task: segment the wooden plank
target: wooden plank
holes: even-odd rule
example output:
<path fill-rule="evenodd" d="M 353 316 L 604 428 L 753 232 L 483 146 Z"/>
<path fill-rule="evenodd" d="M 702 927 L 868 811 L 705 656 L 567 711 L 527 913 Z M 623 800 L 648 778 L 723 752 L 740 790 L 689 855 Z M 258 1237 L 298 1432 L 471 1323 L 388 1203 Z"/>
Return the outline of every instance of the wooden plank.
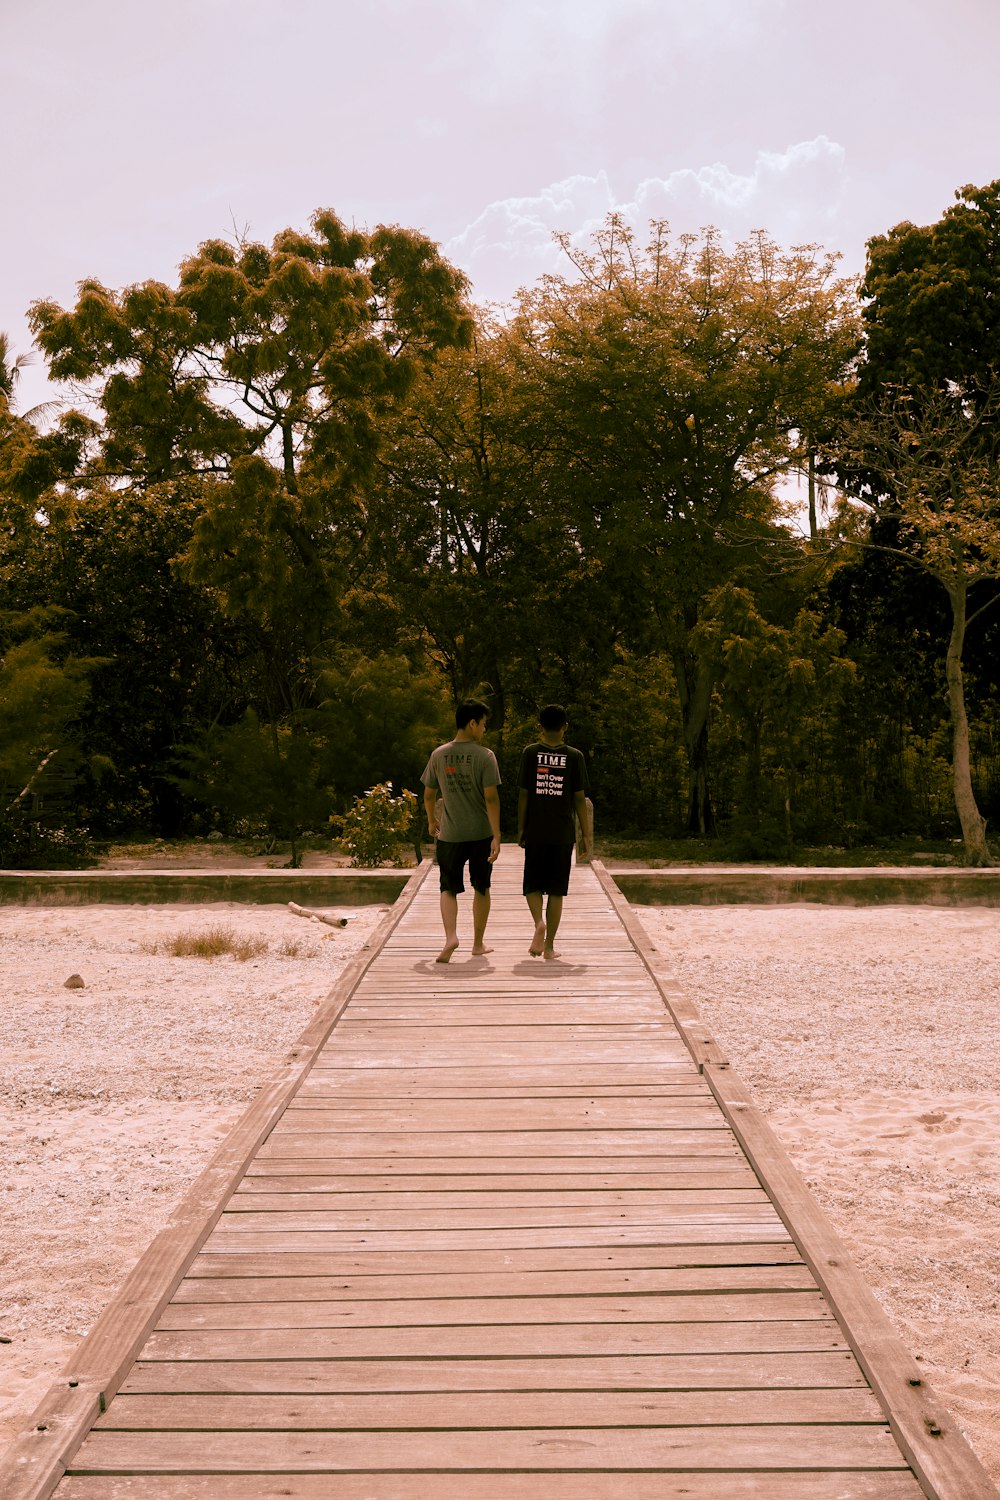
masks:
<path fill-rule="evenodd" d="M 759 1265 L 623 1271 L 612 1270 L 527 1272 L 491 1274 L 476 1271 L 445 1274 L 423 1273 L 342 1276 L 318 1274 L 302 1276 L 271 1275 L 186 1276 L 175 1293 L 171 1305 L 240 1302 L 363 1300 L 374 1298 L 555 1296 L 709 1292 L 816 1290 L 809 1268 L 795 1264 L 784 1266 Z"/>
<path fill-rule="evenodd" d="M 358 1212 L 349 1209 L 295 1208 L 277 1213 L 227 1209 L 220 1224 L 220 1232 L 229 1233 L 371 1230 L 382 1232 L 421 1230 L 531 1229 L 548 1227 L 625 1225 L 668 1226 L 679 1222 L 690 1225 L 770 1224 L 778 1221 L 772 1205 L 767 1201 L 735 1204 L 708 1204 L 690 1203 L 588 1207 L 570 1205 L 551 1208 L 478 1207 L 381 1210 Z"/>
<path fill-rule="evenodd" d="M 726 1123 L 713 1099 L 632 1100 L 592 1101 L 588 1100 L 416 1101 L 404 1104 L 384 1102 L 381 1108 L 362 1113 L 344 1104 L 307 1099 L 288 1105 L 281 1130 L 298 1131 L 317 1130 L 357 1133 L 363 1125 L 380 1133 L 399 1131 L 488 1131 L 580 1129 L 609 1130 L 686 1128 L 691 1129 L 726 1129 Z"/>
<path fill-rule="evenodd" d="M 831 1317 L 795 1321 L 640 1324 L 622 1327 L 611 1324 L 501 1324 L 472 1326 L 265 1330 L 215 1330 L 153 1331 L 142 1351 L 145 1359 L 178 1360 L 346 1359 L 500 1357 L 544 1356 L 551 1359 L 580 1355 L 822 1352 L 848 1347 L 836 1320 Z"/>
<path fill-rule="evenodd" d="M 669 1080 L 698 1083 L 699 1075 L 686 1050 L 669 1063 L 652 1065 L 647 1062 L 632 1063 L 601 1060 L 597 1063 L 584 1063 L 572 1058 L 557 1064 L 540 1065 L 533 1058 L 519 1065 L 504 1067 L 495 1059 L 489 1064 L 415 1066 L 405 1058 L 393 1067 L 358 1060 L 352 1066 L 337 1060 L 336 1049 L 329 1048 L 318 1057 L 309 1079 L 335 1083 L 346 1091 L 361 1091 L 380 1086 L 387 1081 L 394 1085 L 430 1087 L 459 1085 L 463 1093 L 478 1096 L 483 1088 L 513 1084 L 528 1091 L 536 1088 L 563 1087 L 643 1086 L 659 1089 Z"/>
<path fill-rule="evenodd" d="M 345 1210 L 367 1214 L 386 1212 L 472 1210 L 479 1206 L 502 1210 L 564 1209 L 613 1210 L 621 1209 L 657 1211 L 662 1208 L 717 1206 L 770 1205 L 764 1190 L 756 1186 L 710 1188 L 697 1185 L 666 1190 L 571 1191 L 551 1188 L 546 1191 L 520 1192 L 468 1187 L 462 1191 L 437 1191 L 432 1188 L 372 1193 L 355 1189 L 326 1191 L 315 1186 L 315 1178 L 254 1178 L 252 1186 L 245 1181 L 230 1199 L 226 1212 L 289 1213 Z M 261 1184 L 276 1184 L 278 1191 L 266 1191 Z"/>
<path fill-rule="evenodd" d="M 254 1393 L 287 1394 L 497 1391 L 684 1391 L 816 1388 L 867 1388 L 860 1369 L 849 1350 L 771 1353 L 754 1350 L 742 1353 L 541 1358 L 430 1358 L 165 1361 L 139 1360 L 121 1386 L 122 1393 Z"/>
<path fill-rule="evenodd" d="M 349 1058 L 354 1049 L 363 1048 L 366 1054 L 377 1056 L 380 1050 L 411 1043 L 425 1052 L 448 1046 L 455 1048 L 466 1045 L 485 1054 L 492 1043 L 527 1043 L 533 1048 L 549 1043 L 563 1046 L 591 1040 L 603 1046 L 616 1043 L 638 1043 L 645 1053 L 649 1043 L 672 1049 L 672 1055 L 679 1056 L 683 1045 L 672 1027 L 661 1020 L 630 1023 L 610 1021 L 599 1023 L 568 1023 L 564 1025 L 502 1023 L 494 1019 L 476 1026 L 451 1022 L 437 1027 L 405 1023 L 385 1022 L 378 1024 L 345 1020 L 338 1042 L 338 1053 Z"/>
<path fill-rule="evenodd" d="M 841 1423 L 885 1425 L 880 1406 L 869 1389 L 847 1388 L 820 1390 L 625 1392 L 430 1393 L 375 1395 L 250 1396 L 242 1395 L 119 1396 L 94 1425 L 100 1431 L 265 1431 L 410 1430 L 639 1427 L 739 1426 Z"/>
<path fill-rule="evenodd" d="M 753 1173 L 744 1165 L 717 1165 L 703 1169 L 695 1159 L 687 1168 L 659 1174 L 588 1174 L 583 1172 L 555 1177 L 537 1173 L 442 1175 L 435 1173 L 374 1176 L 339 1175 L 305 1170 L 296 1172 L 287 1165 L 272 1161 L 268 1172 L 248 1171 L 230 1203 L 235 1207 L 238 1200 L 283 1192 L 309 1196 L 331 1194 L 354 1198 L 356 1207 L 385 1201 L 386 1206 L 404 1206 L 411 1197 L 436 1193 L 458 1202 L 478 1193 L 502 1194 L 506 1201 L 522 1200 L 523 1205 L 555 1201 L 571 1195 L 587 1202 L 636 1201 L 640 1194 L 648 1194 L 651 1199 L 668 1194 L 732 1192 L 762 1192 Z"/>
<path fill-rule="evenodd" d="M 586 1471 L 584 1491 L 581 1475 L 554 1472 L 495 1474 L 477 1476 L 474 1492 L 467 1476 L 436 1472 L 405 1475 L 380 1473 L 374 1486 L 371 1476 L 338 1474 L 334 1493 L 328 1476 L 291 1473 L 270 1476 L 265 1474 L 157 1476 L 156 1500 L 469 1500 L 473 1492 L 484 1500 L 926 1500 L 910 1472 L 879 1471 L 873 1474 L 842 1470 L 823 1473 L 728 1473 L 723 1497 L 718 1474 L 616 1473 L 592 1471 Z M 72 1477 L 64 1481 L 58 1500 L 150 1500 L 149 1476 Z"/>
<path fill-rule="evenodd" d="M 830 1312 L 818 1291 L 759 1291 L 747 1293 L 661 1295 L 652 1293 L 627 1296 L 589 1295 L 355 1299 L 267 1300 L 262 1302 L 170 1303 L 159 1320 L 157 1331 L 268 1329 L 297 1330 L 473 1326 L 590 1324 L 649 1325 L 785 1321 L 814 1319 L 829 1322 Z"/>
<path fill-rule="evenodd" d="M 261 1276 L 320 1276 L 339 1275 L 402 1276 L 416 1273 L 441 1275 L 563 1273 L 609 1269 L 626 1276 L 634 1269 L 690 1268 L 755 1266 L 759 1267 L 801 1265 L 799 1251 L 786 1236 L 779 1243 L 741 1241 L 725 1244 L 669 1245 L 657 1242 L 646 1246 L 565 1246 L 554 1249 L 498 1247 L 495 1242 L 479 1250 L 446 1249 L 419 1253 L 366 1248 L 358 1251 L 322 1252 L 247 1251 L 231 1254 L 214 1250 L 211 1240 L 192 1264 L 189 1274 L 193 1277 L 254 1275 Z"/>
<path fill-rule="evenodd" d="M 447 1066 L 488 1066 L 490 1058 L 499 1067 L 529 1062 L 555 1067 L 569 1060 L 628 1064 L 640 1061 L 668 1064 L 682 1061 L 683 1043 L 661 1032 L 649 1037 L 532 1037 L 525 1027 L 522 1035 L 503 1036 L 445 1037 L 431 1041 L 420 1035 L 385 1037 L 356 1036 L 346 1040 L 337 1054 L 342 1064 L 365 1068 L 425 1065 L 437 1068 Z"/>
<path fill-rule="evenodd" d="M 35 1410 L 28 1426 L 11 1444 L 0 1472 L 0 1500 L 31 1500 L 52 1494 L 68 1464 L 101 1412 L 101 1393 L 96 1387 L 64 1379 L 55 1384 Z"/>
<path fill-rule="evenodd" d="M 708 1226 L 684 1223 L 624 1226 L 473 1230 L 469 1229 L 314 1231 L 269 1230 L 252 1232 L 226 1226 L 217 1229 L 204 1248 L 225 1253 L 269 1251 L 361 1251 L 367 1249 L 428 1253 L 441 1250 L 488 1250 L 498 1247 L 509 1249 L 638 1246 L 698 1246 L 703 1244 L 732 1245 L 747 1241 L 785 1243 L 790 1239 L 784 1226 L 776 1219 L 772 1226 L 759 1223 Z"/>
<path fill-rule="evenodd" d="M 420 1131 L 408 1132 L 303 1130 L 283 1121 L 275 1127 L 259 1151 L 262 1156 L 284 1155 L 337 1157 L 400 1156 L 411 1159 L 446 1155 L 484 1159 L 496 1156 L 581 1156 L 592 1159 L 608 1155 L 667 1156 L 672 1150 L 685 1155 L 698 1151 L 707 1137 L 717 1137 L 728 1146 L 731 1142 L 725 1121 L 719 1118 L 714 1126 L 689 1129 L 682 1126 L 641 1130 L 481 1131 Z"/>
<path fill-rule="evenodd" d="M 512 1431 L 252 1433 L 215 1432 L 209 1449 L 203 1434 L 182 1432 L 150 1433 L 92 1431 L 71 1465 L 74 1473 L 145 1472 L 150 1474 L 226 1472 L 295 1472 L 394 1471 L 492 1472 L 519 1468 L 585 1472 L 591 1468 L 720 1472 L 744 1468 L 788 1470 L 856 1467 L 893 1470 L 903 1467 L 899 1450 L 886 1426 L 777 1426 L 757 1427 L 713 1427 L 710 1444 L 703 1428 L 549 1428 Z"/>
<path fill-rule="evenodd" d="M 654 1012 L 635 998 L 619 995 L 599 1004 L 581 1005 L 570 993 L 562 1003 L 533 1001 L 530 997 L 503 997 L 502 1020 L 495 1005 L 463 1006 L 452 1004 L 416 1005 L 399 1000 L 392 1004 L 352 1011 L 351 1030 L 379 1035 L 380 1040 L 399 1031 L 419 1033 L 421 1039 L 434 1040 L 444 1031 L 459 1037 L 488 1028 L 495 1031 L 503 1030 L 505 1038 L 517 1033 L 534 1033 L 537 1026 L 561 1039 L 571 1027 L 578 1033 L 629 1036 L 650 1028 L 669 1036 L 670 1030 Z M 482 1039 L 478 1034 L 470 1038 L 477 1042 Z"/>
<path fill-rule="evenodd" d="M 328 1100 L 343 1107 L 348 1099 L 353 1110 L 381 1110 L 385 1105 L 440 1100 L 666 1100 L 704 1100 L 711 1097 L 711 1091 L 702 1081 L 673 1083 L 658 1089 L 624 1085 L 610 1085 L 603 1089 L 577 1087 L 534 1089 L 512 1083 L 498 1088 L 489 1085 L 476 1090 L 471 1084 L 419 1088 L 394 1085 L 388 1079 L 351 1092 L 327 1081 L 329 1074 L 316 1075 L 304 1082 L 297 1096 L 303 1100 Z"/>
<path fill-rule="evenodd" d="M 681 1176 L 742 1172 L 756 1183 L 756 1179 L 733 1137 L 714 1135 L 697 1155 L 685 1154 L 659 1158 L 602 1155 L 598 1164 L 565 1157 L 533 1157 L 527 1164 L 522 1157 L 490 1157 L 488 1170 L 469 1158 L 421 1157 L 417 1162 L 397 1157 L 324 1158 L 311 1156 L 303 1159 L 256 1155 L 243 1181 L 278 1177 L 291 1173 L 303 1179 L 313 1176 L 333 1176 L 358 1183 L 366 1190 L 374 1181 L 444 1181 L 469 1186 L 475 1181 L 502 1188 L 505 1184 L 550 1185 L 555 1191 L 563 1180 L 569 1185 L 621 1183 L 625 1186 L 657 1186 Z"/>

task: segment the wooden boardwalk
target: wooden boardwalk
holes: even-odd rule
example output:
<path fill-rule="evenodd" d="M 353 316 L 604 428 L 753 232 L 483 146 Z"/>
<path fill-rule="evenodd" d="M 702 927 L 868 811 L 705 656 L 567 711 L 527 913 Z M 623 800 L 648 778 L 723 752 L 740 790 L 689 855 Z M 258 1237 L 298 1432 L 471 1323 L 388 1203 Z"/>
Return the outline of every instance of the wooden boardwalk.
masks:
<path fill-rule="evenodd" d="M 113 1500 L 609 1500 L 995 1500 L 996 1493 L 947 1414 L 941 1412 L 709 1036 L 661 976 L 657 957 L 602 870 L 576 869 L 555 964 L 530 958 L 517 849 L 506 846 L 495 874 L 490 956 L 474 960 L 465 945 L 448 967 L 433 963 L 440 940 L 436 878 L 414 880 L 387 924 L 392 930 L 344 982 L 327 1039 L 306 1038 L 229 1157 L 207 1173 L 192 1211 L 154 1245 L 0 1481 L 2 1496 Z"/>

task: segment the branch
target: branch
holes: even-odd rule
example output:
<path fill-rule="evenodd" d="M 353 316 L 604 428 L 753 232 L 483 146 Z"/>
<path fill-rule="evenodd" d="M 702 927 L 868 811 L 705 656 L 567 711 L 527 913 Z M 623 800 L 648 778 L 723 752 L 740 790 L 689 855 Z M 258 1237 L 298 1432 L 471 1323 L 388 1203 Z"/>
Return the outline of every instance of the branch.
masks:
<path fill-rule="evenodd" d="M 35 785 L 48 764 L 59 752 L 59 747 L 46 753 L 23 789 L 10 803 L 5 809 L 5 814 L 13 811 L 16 806 L 30 795 Z"/>

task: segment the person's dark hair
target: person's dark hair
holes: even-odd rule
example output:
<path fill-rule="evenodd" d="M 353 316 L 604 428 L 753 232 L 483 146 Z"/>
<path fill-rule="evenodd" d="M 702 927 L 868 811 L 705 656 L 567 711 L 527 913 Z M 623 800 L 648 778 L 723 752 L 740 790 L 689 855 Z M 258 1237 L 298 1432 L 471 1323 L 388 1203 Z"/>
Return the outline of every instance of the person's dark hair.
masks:
<path fill-rule="evenodd" d="M 456 707 L 455 720 L 457 729 L 464 730 L 471 721 L 478 721 L 488 716 L 489 710 L 485 704 L 477 700 L 468 699 L 462 702 Z"/>
<path fill-rule="evenodd" d="M 563 728 L 568 724 L 568 717 L 564 708 L 557 704 L 550 704 L 543 707 L 539 713 L 539 722 L 542 728 L 551 733 Z"/>

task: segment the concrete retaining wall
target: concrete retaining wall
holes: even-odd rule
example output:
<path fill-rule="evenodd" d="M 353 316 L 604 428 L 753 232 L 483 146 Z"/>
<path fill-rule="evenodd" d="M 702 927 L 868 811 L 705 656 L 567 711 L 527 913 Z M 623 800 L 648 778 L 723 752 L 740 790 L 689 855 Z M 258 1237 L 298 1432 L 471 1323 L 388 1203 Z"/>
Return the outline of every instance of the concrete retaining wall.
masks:
<path fill-rule="evenodd" d="M 629 902 L 641 905 L 766 904 L 809 902 L 858 905 L 904 904 L 1000 906 L 1000 870 L 928 869 L 833 869 L 709 867 L 654 869 L 631 867 L 608 871 Z M 318 872 L 274 870 L 252 872 L 166 871 L 0 871 L 0 905 L 71 906 L 92 903 L 149 904 L 230 902 L 248 904 L 296 902 L 307 906 L 334 907 L 392 903 L 403 888 L 411 871 L 339 869 Z"/>
<path fill-rule="evenodd" d="M 951 869 L 896 869 L 708 868 L 691 867 L 666 869 L 624 868 L 608 871 L 630 903 L 644 905 L 759 904 L 810 902 L 853 905 L 904 904 L 1000 906 L 1000 869 L 981 870 Z"/>
<path fill-rule="evenodd" d="M 36 871 L 0 872 L 0 905 L 72 906 L 91 903 L 148 904 L 230 902 L 246 904 L 283 903 L 293 901 L 306 906 L 333 907 L 391 903 L 401 891 L 412 870 L 359 870 L 351 868 L 318 872 L 277 870 L 253 872 L 152 871 Z"/>

